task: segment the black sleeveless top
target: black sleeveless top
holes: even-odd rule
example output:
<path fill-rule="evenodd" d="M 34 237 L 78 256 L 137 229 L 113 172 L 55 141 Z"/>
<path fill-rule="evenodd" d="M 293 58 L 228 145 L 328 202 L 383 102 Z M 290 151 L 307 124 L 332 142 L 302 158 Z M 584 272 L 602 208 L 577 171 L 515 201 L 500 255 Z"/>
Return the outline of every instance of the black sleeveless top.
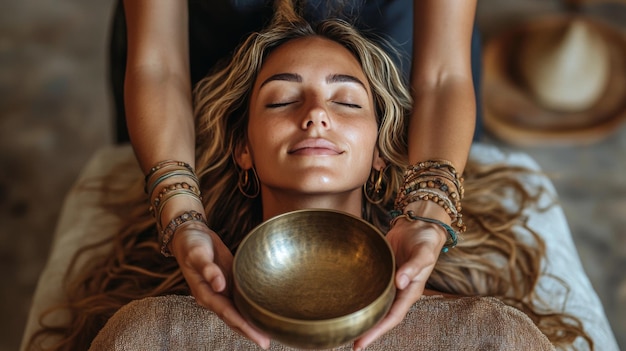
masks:
<path fill-rule="evenodd" d="M 194 85 L 207 74 L 217 62 L 230 55 L 236 46 L 252 32 L 260 30 L 266 26 L 272 18 L 273 8 L 273 0 L 188 0 L 189 14 L 189 36 L 191 81 Z M 349 22 L 376 41 L 378 37 L 386 40 L 381 46 L 389 52 L 402 71 L 405 81 L 409 81 L 411 64 L 413 21 L 413 0 L 305 0 L 304 18 L 311 22 L 315 22 L 329 18 L 341 18 Z M 118 0 L 118 4 L 113 23 L 110 52 L 110 70 L 116 113 L 116 133 L 118 142 L 128 141 L 123 103 L 123 87 L 126 56 L 126 35 L 122 1 Z M 481 108 L 479 92 L 480 62 L 480 35 L 475 29 L 472 36 L 472 69 L 474 76 L 477 106 L 477 116 L 476 135 L 481 135 Z M 389 50 L 388 44 L 395 50 Z"/>
<path fill-rule="evenodd" d="M 193 83 L 204 77 L 212 66 L 223 57 L 227 57 L 238 44 L 250 33 L 264 28 L 272 18 L 273 0 L 189 0 L 189 11 L 191 74 Z M 341 18 L 351 23 L 364 32 L 372 34 L 372 38 L 386 38 L 403 57 L 393 57 L 408 77 L 410 67 L 410 55 L 412 47 L 412 0 L 348 0 L 338 1 L 341 5 L 328 0 L 306 0 L 303 17 L 312 23 L 329 18 Z"/>

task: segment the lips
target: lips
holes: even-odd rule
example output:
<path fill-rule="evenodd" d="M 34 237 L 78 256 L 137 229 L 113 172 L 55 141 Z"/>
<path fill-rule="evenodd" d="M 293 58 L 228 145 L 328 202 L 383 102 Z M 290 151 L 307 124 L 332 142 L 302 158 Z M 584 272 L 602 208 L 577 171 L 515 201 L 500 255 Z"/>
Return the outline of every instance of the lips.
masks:
<path fill-rule="evenodd" d="M 297 143 L 289 149 L 288 153 L 292 155 L 336 155 L 344 153 L 338 146 L 328 140 L 319 138 L 313 139 L 306 139 Z"/>

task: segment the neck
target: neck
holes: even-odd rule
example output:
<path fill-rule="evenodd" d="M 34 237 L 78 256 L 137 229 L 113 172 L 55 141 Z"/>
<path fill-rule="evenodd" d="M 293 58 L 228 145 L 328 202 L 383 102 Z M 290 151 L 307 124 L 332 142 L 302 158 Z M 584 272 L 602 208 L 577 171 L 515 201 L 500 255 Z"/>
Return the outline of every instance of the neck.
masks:
<path fill-rule="evenodd" d="M 349 192 L 337 194 L 308 194 L 280 191 L 273 191 L 265 189 L 262 193 L 263 219 L 264 221 L 270 218 L 287 212 L 304 209 L 331 209 L 346 212 L 358 217 L 362 216 L 362 194 L 360 188 Z"/>

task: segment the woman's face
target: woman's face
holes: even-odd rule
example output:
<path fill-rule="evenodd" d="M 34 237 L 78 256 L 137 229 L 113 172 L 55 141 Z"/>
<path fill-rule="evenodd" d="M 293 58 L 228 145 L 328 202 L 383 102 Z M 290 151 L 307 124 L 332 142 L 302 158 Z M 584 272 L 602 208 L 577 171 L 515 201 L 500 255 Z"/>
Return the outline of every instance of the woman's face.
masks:
<path fill-rule="evenodd" d="M 344 195 L 361 197 L 360 189 L 367 179 L 373 166 L 376 170 L 385 166 L 376 151 L 377 125 L 370 87 L 358 61 L 350 52 L 338 43 L 318 37 L 293 40 L 281 45 L 267 57 L 258 75 L 253 88 L 249 110 L 248 143 L 238 163 L 245 169 L 255 166 L 260 180 L 263 198 L 278 194 L 319 195 Z"/>

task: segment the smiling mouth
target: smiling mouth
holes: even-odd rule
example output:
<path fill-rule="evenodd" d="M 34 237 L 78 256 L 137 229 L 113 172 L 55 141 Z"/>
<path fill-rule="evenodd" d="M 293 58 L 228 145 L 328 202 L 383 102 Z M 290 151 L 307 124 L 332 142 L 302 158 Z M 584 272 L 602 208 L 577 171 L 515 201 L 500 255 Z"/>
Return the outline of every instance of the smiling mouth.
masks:
<path fill-rule="evenodd" d="M 311 156 L 320 155 L 338 155 L 343 153 L 343 152 L 332 149 L 327 148 L 313 147 L 303 147 L 305 148 L 300 148 L 289 151 L 288 154 L 293 155 Z"/>
<path fill-rule="evenodd" d="M 297 143 L 288 151 L 288 154 L 293 155 L 338 155 L 343 153 L 343 150 L 339 149 L 335 144 L 327 140 L 323 139 L 308 139 Z"/>

